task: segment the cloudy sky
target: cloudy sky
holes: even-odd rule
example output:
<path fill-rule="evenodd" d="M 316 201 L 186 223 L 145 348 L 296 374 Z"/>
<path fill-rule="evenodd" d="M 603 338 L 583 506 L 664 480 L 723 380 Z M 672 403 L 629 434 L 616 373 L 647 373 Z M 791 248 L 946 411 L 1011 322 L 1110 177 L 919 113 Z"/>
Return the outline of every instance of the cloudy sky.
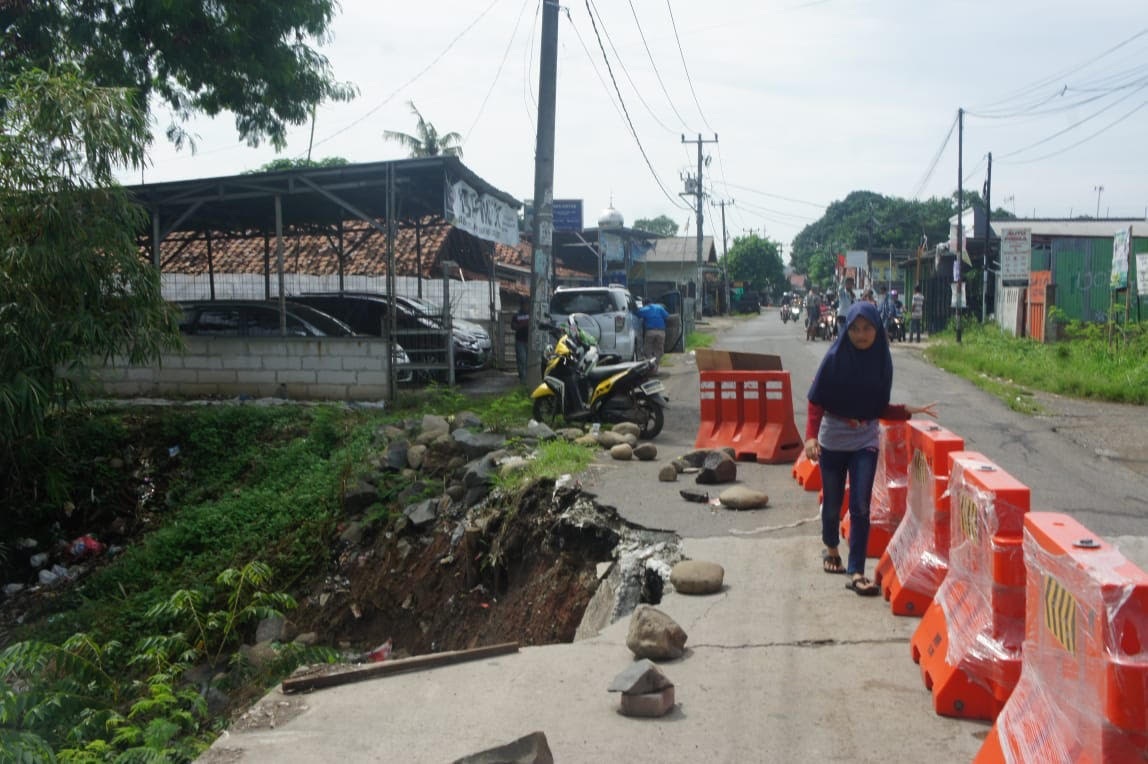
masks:
<path fill-rule="evenodd" d="M 696 174 L 697 148 L 681 138 L 719 140 L 707 145 L 705 232 L 721 235 L 721 217 L 715 205 L 724 200 L 729 239 L 753 230 L 785 245 L 831 203 L 858 189 L 911 199 L 948 195 L 958 186 L 957 111 L 963 106 L 965 188 L 981 189 L 988 151 L 993 153 L 993 202 L 1023 217 L 1092 215 L 1143 218 L 1148 214 L 1148 18 L 1143 0 L 710 0 L 588 0 L 566 0 L 559 22 L 555 196 L 583 199 L 588 226 L 611 201 L 627 221 L 667 214 L 692 236 L 695 217 L 680 194 L 685 173 Z M 381 137 L 384 129 L 415 132 L 410 100 L 437 129 L 464 135 L 464 163 L 493 184 L 522 200 L 533 195 L 541 0 L 343 0 L 331 40 L 321 47 L 339 79 L 359 87 L 357 100 L 319 108 L 310 156 L 373 162 L 406 156 L 402 147 Z M 231 117 L 192 122 L 199 152 L 176 151 L 159 137 L 143 179 L 149 182 L 226 175 L 258 167 L 277 156 L 269 147 L 250 149 L 237 140 Z M 310 124 L 292 130 L 284 157 L 306 157 L 311 139 Z"/>

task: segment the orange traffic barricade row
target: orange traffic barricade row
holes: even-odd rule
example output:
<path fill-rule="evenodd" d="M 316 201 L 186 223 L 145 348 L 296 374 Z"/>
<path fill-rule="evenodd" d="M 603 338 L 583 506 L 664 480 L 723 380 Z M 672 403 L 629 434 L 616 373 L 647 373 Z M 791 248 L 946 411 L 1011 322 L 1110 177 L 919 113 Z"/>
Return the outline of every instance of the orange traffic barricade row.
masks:
<path fill-rule="evenodd" d="M 797 459 L 804 447 L 794 419 L 789 373 L 785 371 L 703 370 L 700 374 L 701 419 L 695 443 L 696 448 L 732 448 L 737 459 L 752 459 L 764 463 L 791 463 Z"/>
<path fill-rule="evenodd" d="M 908 487 L 909 435 L 908 421 L 881 420 L 879 424 L 879 454 L 870 503 L 870 528 L 866 549 L 866 557 L 877 558 L 882 556 L 905 513 Z M 849 539 L 851 524 L 846 502 L 841 521 L 840 532 L 843 539 Z"/>
<path fill-rule="evenodd" d="M 1131 762 L 1148 760 L 1148 574 L 1127 560 L 1121 553 L 1067 515 L 1034 511 L 1024 519 L 1023 553 L 1027 573 L 1025 626 L 1020 679 L 974 761 L 984 764 L 1003 762 Z"/>
<path fill-rule="evenodd" d="M 997 716 L 1019 679 L 1024 631 L 1025 593 L 1025 571 L 1022 548 L 1024 516 L 1030 508 L 1030 489 L 983 456 L 969 451 L 951 454 L 952 466 L 949 485 L 951 539 L 947 574 L 911 640 L 913 659 L 919 662 L 926 687 L 932 691 L 935 712 L 947 716 L 992 720 Z"/>
<path fill-rule="evenodd" d="M 947 573 L 949 540 L 949 505 L 947 493 L 950 468 L 950 455 L 964 448 L 963 438 L 940 426 L 930 422 L 911 420 L 908 424 L 910 460 L 905 514 L 876 566 L 875 579 L 894 614 L 919 617 L 924 613 Z"/>
<path fill-rule="evenodd" d="M 819 464 L 810 460 L 802 449 L 792 469 L 791 473 L 796 482 L 807 491 L 821 491 L 822 485 Z"/>

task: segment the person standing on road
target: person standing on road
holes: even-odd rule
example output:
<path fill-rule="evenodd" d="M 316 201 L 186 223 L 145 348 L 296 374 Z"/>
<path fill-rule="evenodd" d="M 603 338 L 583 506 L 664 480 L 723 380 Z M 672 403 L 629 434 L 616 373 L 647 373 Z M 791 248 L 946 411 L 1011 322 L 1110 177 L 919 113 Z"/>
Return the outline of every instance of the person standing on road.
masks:
<path fill-rule="evenodd" d="M 865 562 L 870 524 L 870 502 L 878 458 L 879 418 L 903 421 L 922 413 L 936 418 L 936 402 L 921 406 L 890 405 L 893 365 L 887 336 L 875 306 L 860 300 L 848 312 L 844 329 L 824 356 L 809 390 L 805 448 L 806 457 L 820 465 L 823 493 L 821 512 L 824 572 L 849 575 L 847 588 L 862 596 L 876 596 L 880 589 L 865 574 Z M 844 566 L 838 549 L 840 514 L 848 475 L 850 489 L 849 508 L 851 522 L 848 565 Z"/>
<path fill-rule="evenodd" d="M 847 277 L 844 282 L 844 285 L 839 289 L 837 297 L 837 314 L 838 336 L 843 333 L 846 325 L 846 318 L 852 306 L 857 300 L 855 292 L 855 282 L 853 277 Z"/>
<path fill-rule="evenodd" d="M 643 351 L 646 357 L 653 360 L 653 373 L 657 372 L 661 357 L 664 353 L 668 312 L 660 303 L 647 303 L 637 311 L 644 325 Z"/>
<path fill-rule="evenodd" d="M 515 333 L 515 352 L 518 376 L 520 384 L 525 384 L 526 380 L 527 363 L 529 348 L 529 334 L 530 318 L 529 303 L 527 299 L 523 297 L 520 301 L 518 312 L 512 317 L 511 326 Z"/>
<path fill-rule="evenodd" d="M 805 299 L 806 319 L 806 338 L 808 342 L 813 339 L 816 333 L 816 328 L 820 315 L 820 308 L 821 304 L 816 287 L 812 287 L 807 295 Z"/>
<path fill-rule="evenodd" d="M 916 284 L 911 300 L 910 329 L 909 333 L 911 342 L 920 342 L 921 334 L 921 325 L 923 318 L 923 308 L 925 299 L 922 293 L 920 284 Z"/>

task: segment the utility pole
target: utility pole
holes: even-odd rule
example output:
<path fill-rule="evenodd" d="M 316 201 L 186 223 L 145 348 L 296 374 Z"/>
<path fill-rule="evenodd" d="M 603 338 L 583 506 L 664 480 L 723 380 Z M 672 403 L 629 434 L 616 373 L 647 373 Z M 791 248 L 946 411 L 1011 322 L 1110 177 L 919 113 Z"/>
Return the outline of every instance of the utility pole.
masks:
<path fill-rule="evenodd" d="M 956 310 L 956 316 L 955 329 L 956 341 L 959 345 L 962 340 L 961 314 L 964 302 L 963 281 L 963 273 L 961 269 L 962 255 L 964 248 L 963 213 L 963 108 L 958 109 L 958 158 L 957 249 L 954 270 L 953 280 L 956 285 L 956 294 L 954 298 Z"/>
<path fill-rule="evenodd" d="M 727 201 L 723 200 L 718 203 L 721 209 L 723 240 L 723 246 L 722 251 L 723 257 L 728 251 L 728 236 L 726 227 L 725 208 L 727 204 L 732 206 L 734 203 L 733 199 Z"/>
<path fill-rule="evenodd" d="M 556 0 L 543 0 L 539 74 L 538 115 L 535 163 L 534 212 L 532 227 L 532 258 L 530 339 L 527 366 L 527 383 L 529 388 L 535 388 L 541 381 L 541 364 L 544 336 L 538 325 L 548 317 L 551 286 L 553 222 L 553 191 L 557 61 L 559 6 Z"/>
<path fill-rule="evenodd" d="M 987 156 L 987 174 L 983 190 L 985 206 L 985 221 L 982 281 L 982 299 L 981 320 L 982 324 L 986 321 L 988 285 L 991 273 L 990 268 L 991 261 L 990 254 L 991 194 L 992 155 L 990 151 Z"/>
<path fill-rule="evenodd" d="M 697 283 L 695 305 L 695 318 L 701 318 L 704 299 L 703 223 L 704 222 L 703 207 L 704 197 L 703 178 L 704 161 L 703 156 L 703 143 L 718 143 L 718 137 L 715 132 L 714 139 L 705 141 L 699 133 L 696 140 L 687 140 L 683 133 L 681 137 L 681 143 L 693 142 L 697 144 L 697 168 L 696 185 L 692 193 L 695 197 L 695 206 L 697 222 L 696 241 L 696 251 Z M 687 189 L 687 196 L 691 193 Z"/>
<path fill-rule="evenodd" d="M 1104 185 L 1096 185 L 1093 190 L 1097 193 L 1096 219 L 1099 219 L 1100 201 L 1102 193 L 1104 189 Z"/>

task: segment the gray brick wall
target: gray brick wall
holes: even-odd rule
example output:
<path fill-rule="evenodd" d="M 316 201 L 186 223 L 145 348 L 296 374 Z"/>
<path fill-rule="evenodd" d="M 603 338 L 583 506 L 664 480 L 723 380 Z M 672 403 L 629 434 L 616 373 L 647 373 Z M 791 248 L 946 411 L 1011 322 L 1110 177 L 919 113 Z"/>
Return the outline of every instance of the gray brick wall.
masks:
<path fill-rule="evenodd" d="M 283 396 L 311 400 L 382 400 L 389 395 L 389 349 L 384 341 L 374 338 L 217 338 L 185 337 L 185 351 L 165 355 L 157 366 L 133 366 L 120 358 L 96 372 L 97 392 L 116 397 L 215 396 L 233 397 L 244 395 L 255 397 Z"/>

